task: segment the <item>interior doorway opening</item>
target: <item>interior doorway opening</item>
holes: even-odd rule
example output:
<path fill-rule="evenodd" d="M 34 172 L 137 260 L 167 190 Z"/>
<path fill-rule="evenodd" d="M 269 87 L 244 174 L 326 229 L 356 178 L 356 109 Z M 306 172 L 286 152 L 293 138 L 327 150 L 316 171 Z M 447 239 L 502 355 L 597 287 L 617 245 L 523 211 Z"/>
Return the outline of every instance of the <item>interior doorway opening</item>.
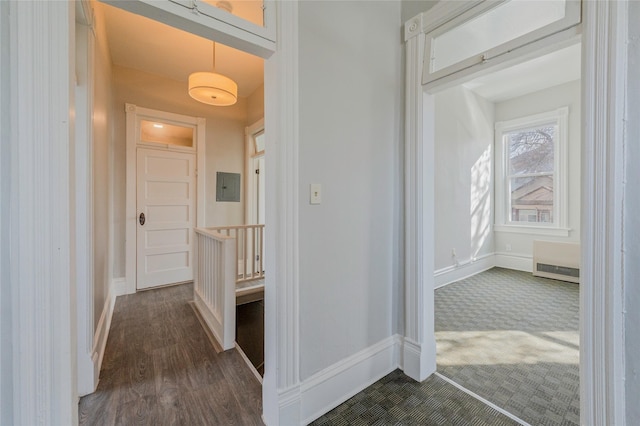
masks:
<path fill-rule="evenodd" d="M 475 77 L 471 74 L 463 83 L 433 94 L 435 123 L 434 141 L 435 159 L 434 255 L 436 360 L 438 373 L 517 419 L 532 424 L 562 422 L 579 425 L 579 291 L 577 285 L 535 277 L 536 244 L 543 242 L 549 251 L 568 243 L 580 247 L 581 142 L 581 43 L 576 40 L 568 46 L 548 49 L 546 53 L 501 70 Z M 566 296 L 566 303 L 557 305 L 548 315 L 564 319 L 551 325 L 530 308 L 537 297 L 550 297 L 547 307 Z M 561 407 L 553 403 L 558 387 L 571 394 Z M 549 372 L 556 366 L 566 366 L 567 378 Z M 578 247 L 570 261 L 573 268 L 579 268 L 580 260 Z M 540 397 L 534 408 L 517 400 L 532 401 L 534 393 Z M 517 312 L 510 311 L 515 303 L 523 308 Z M 542 296 L 546 292 L 558 291 L 557 296 Z"/>
<path fill-rule="evenodd" d="M 188 122 L 193 138 L 203 144 L 198 146 L 199 158 L 188 167 L 197 181 L 197 190 L 188 189 L 186 198 L 194 204 L 179 207 L 175 202 L 179 184 L 162 179 L 153 182 L 157 196 L 173 208 L 198 218 L 185 229 L 179 229 L 163 221 L 163 231 L 182 236 L 188 246 L 194 239 L 194 228 L 221 225 L 244 226 L 246 195 L 240 185 L 237 197 L 230 201 L 216 199 L 218 172 L 239 177 L 238 182 L 246 180 L 244 149 L 245 127 L 264 117 L 264 60 L 255 53 L 267 56 L 268 47 L 246 48 L 251 53 L 217 42 L 216 63 L 219 72 L 232 76 L 238 84 L 238 103 L 228 107 L 214 107 L 197 102 L 188 95 L 188 77 L 190 73 L 210 69 L 212 41 L 165 24 L 103 3 L 92 3 L 96 19 L 93 30 L 96 55 L 92 79 L 101 95 L 98 100 L 107 112 L 98 118 L 106 123 L 109 134 L 103 137 L 109 141 L 108 155 L 97 159 L 97 167 L 108 169 L 112 188 L 109 197 L 113 226 L 108 238 L 96 240 L 94 244 L 109 246 L 111 257 L 104 267 L 112 270 L 113 279 L 106 282 L 105 288 L 96 290 L 96 300 L 101 296 L 108 300 L 104 305 L 95 301 L 99 331 L 93 349 L 99 372 L 116 296 L 136 292 L 136 270 L 140 271 L 134 249 L 131 256 L 124 250 L 130 242 L 156 240 L 147 234 L 136 237 L 136 226 L 151 225 L 149 212 L 125 212 L 130 203 L 136 211 L 135 197 L 143 192 L 137 186 L 135 176 L 127 176 L 127 159 L 136 160 L 135 143 L 132 156 L 125 143 L 126 123 L 125 104 L 166 112 L 170 117 L 137 124 L 134 132 L 138 137 L 144 123 L 152 127 L 146 130 L 145 149 L 158 150 L 158 141 L 152 140 L 153 124 L 185 128 L 175 115 L 201 117 L 202 126 Z M 188 146 L 178 136 L 177 143 L 170 143 L 162 148 L 167 151 L 180 151 L 181 155 L 192 155 L 183 151 L 195 150 L 195 144 Z M 156 164 L 161 172 L 173 172 L 182 166 L 168 163 L 164 158 L 164 169 Z M 238 46 L 242 36 L 236 33 L 230 39 L 220 33 L 220 39 Z M 182 276 L 153 284 L 164 285 L 189 280 Z M 190 256 L 181 256 L 186 269 L 195 262 Z M 155 266 L 164 267 L 176 266 L 168 261 L 158 261 Z M 274 30 L 265 25 L 255 31 L 266 34 Z M 135 202 L 128 203 L 131 193 Z M 264 23 L 273 22 L 265 16 Z M 150 182 L 144 182 L 146 192 Z M 166 241 L 157 241 L 162 247 Z M 252 23 L 245 26 L 251 30 Z"/>

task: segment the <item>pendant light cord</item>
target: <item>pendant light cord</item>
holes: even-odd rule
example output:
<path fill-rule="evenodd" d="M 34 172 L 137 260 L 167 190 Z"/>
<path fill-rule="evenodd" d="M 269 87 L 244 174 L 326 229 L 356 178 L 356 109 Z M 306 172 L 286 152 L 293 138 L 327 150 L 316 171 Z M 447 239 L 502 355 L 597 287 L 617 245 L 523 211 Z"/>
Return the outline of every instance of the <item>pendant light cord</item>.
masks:
<path fill-rule="evenodd" d="M 216 43 L 214 42 L 212 42 L 212 61 L 213 71 L 215 74 L 216 64 L 216 59 L 215 55 L 216 49 Z"/>

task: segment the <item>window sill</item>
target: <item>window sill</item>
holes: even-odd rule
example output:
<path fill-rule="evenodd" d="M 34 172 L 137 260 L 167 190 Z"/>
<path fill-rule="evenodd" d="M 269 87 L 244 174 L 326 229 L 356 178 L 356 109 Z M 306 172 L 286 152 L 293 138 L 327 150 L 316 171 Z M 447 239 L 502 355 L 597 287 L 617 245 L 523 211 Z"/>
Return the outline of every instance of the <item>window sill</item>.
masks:
<path fill-rule="evenodd" d="M 535 235 L 556 236 L 561 237 L 568 237 L 571 230 L 570 228 L 549 227 L 543 226 L 509 225 L 494 225 L 494 232 L 516 233 Z"/>

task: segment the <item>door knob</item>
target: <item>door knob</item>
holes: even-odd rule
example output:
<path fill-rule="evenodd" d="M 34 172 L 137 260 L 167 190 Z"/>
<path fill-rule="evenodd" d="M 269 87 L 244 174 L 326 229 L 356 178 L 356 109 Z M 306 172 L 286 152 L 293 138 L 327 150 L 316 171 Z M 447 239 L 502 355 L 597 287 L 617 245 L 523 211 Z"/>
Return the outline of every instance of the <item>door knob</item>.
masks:
<path fill-rule="evenodd" d="M 144 213 L 140 213 L 139 217 L 139 221 L 140 225 L 144 225 L 145 223 L 145 217 Z"/>

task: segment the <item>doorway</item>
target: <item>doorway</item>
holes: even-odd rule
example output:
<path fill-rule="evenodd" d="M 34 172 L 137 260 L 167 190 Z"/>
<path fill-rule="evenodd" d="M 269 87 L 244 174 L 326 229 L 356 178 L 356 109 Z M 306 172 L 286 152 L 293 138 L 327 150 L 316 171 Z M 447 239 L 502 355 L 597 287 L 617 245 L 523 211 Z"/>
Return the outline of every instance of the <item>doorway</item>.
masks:
<path fill-rule="evenodd" d="M 620 239 L 611 235 L 622 235 L 621 222 L 615 220 L 613 211 L 621 211 L 621 199 L 608 193 L 622 183 L 618 176 L 612 178 L 608 171 L 617 170 L 623 157 L 623 112 L 626 62 L 625 33 L 620 27 L 626 28 L 626 5 L 595 2 L 574 2 L 582 11 L 582 25 L 554 35 L 553 40 L 559 41 L 566 37 L 580 37 L 583 43 L 581 105 L 582 146 L 586 153 L 581 156 L 581 217 L 580 356 L 582 365 L 580 371 L 581 422 L 589 424 L 616 424 L 624 417 L 623 382 L 621 372 L 623 368 L 622 315 L 622 283 L 618 275 L 621 262 Z M 459 17 L 464 10 L 443 3 L 438 15 L 429 11 L 408 21 L 404 27 L 407 50 L 407 205 L 412 206 L 407 212 L 407 334 L 409 345 L 405 345 L 405 372 L 420 381 L 435 370 L 435 340 L 433 320 L 433 247 L 430 239 L 433 234 L 433 159 L 434 85 L 423 87 L 422 72 L 426 57 L 424 34 L 434 30 L 442 22 Z M 492 57 L 478 55 L 480 66 L 468 68 L 438 83 L 441 89 L 474 70 L 490 68 Z M 513 60 L 517 53 L 531 54 L 541 47 L 537 41 L 512 50 L 503 57 L 504 61 Z M 421 257 L 425 259 L 417 268 L 412 265 L 412 259 Z M 425 296 L 411 299 L 416 294 Z"/>
<path fill-rule="evenodd" d="M 203 222 L 204 182 L 202 178 L 204 172 L 205 140 L 205 119 L 145 108 L 127 103 L 126 110 L 127 182 L 137 182 L 127 186 L 126 211 L 136 220 L 127 222 L 126 260 L 127 264 L 126 281 L 130 292 L 193 280 L 194 227 Z"/>
<path fill-rule="evenodd" d="M 438 373 L 529 424 L 553 424 L 558 419 L 567 424 L 579 424 L 578 329 L 578 285 L 532 277 L 536 243 L 544 241 L 548 251 L 580 242 L 581 72 L 581 44 L 577 42 L 510 67 L 477 77 L 470 76 L 463 84 L 435 93 L 435 198 L 440 201 L 435 206 L 435 315 Z M 570 262 L 579 266 L 579 252 L 576 248 Z M 536 407 L 520 404 L 522 400 L 532 400 Z M 557 391 L 562 393 L 563 403 L 559 404 Z"/>

